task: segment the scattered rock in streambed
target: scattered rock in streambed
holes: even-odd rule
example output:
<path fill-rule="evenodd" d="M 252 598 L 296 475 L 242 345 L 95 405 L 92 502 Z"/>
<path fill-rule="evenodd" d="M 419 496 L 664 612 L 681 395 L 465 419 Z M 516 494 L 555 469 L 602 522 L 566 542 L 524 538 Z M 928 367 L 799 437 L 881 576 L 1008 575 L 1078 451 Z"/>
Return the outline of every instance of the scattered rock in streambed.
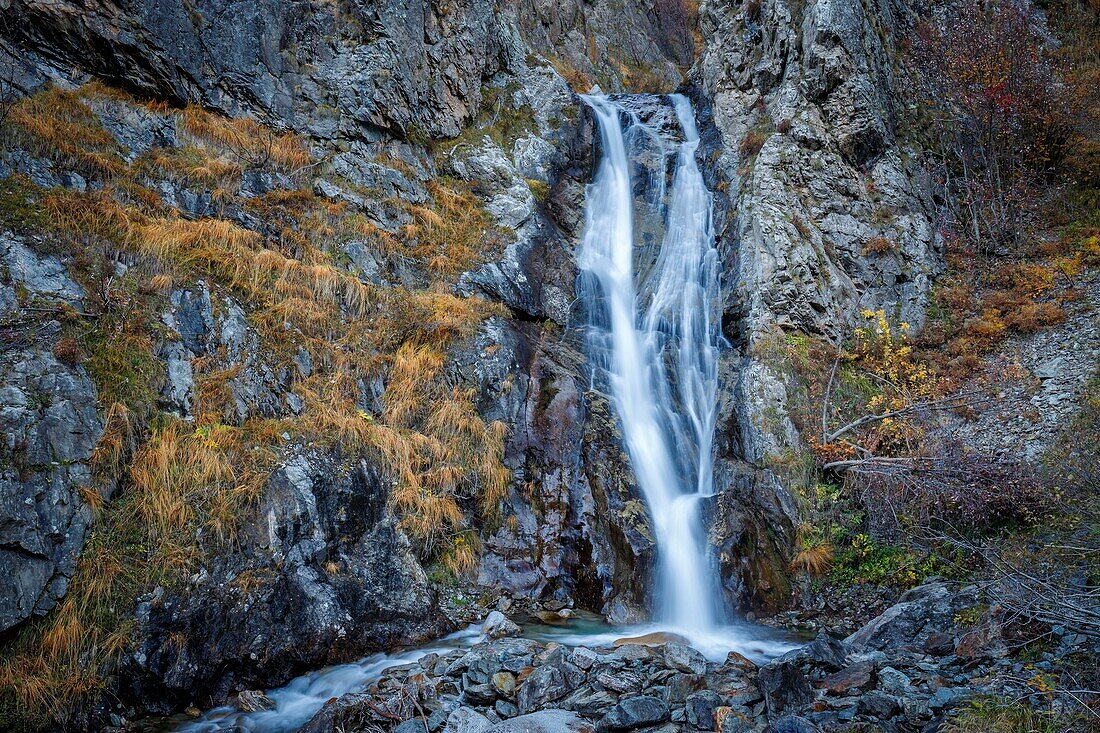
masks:
<path fill-rule="evenodd" d="M 482 632 L 488 639 L 499 639 L 505 637 L 518 635 L 521 631 L 520 627 L 499 611 L 492 611 L 486 618 L 482 626 Z"/>
<path fill-rule="evenodd" d="M 937 729 L 947 713 L 971 695 L 1004 691 L 996 686 L 997 672 L 1010 663 L 996 655 L 998 644 L 989 644 L 983 656 L 963 659 L 955 648 L 973 629 L 958 625 L 959 611 L 975 598 L 971 589 L 956 590 L 945 584 L 931 584 L 910 593 L 851 638 L 843 641 L 826 634 L 760 666 L 734 652 L 722 664 L 706 660 L 698 651 L 678 641 L 637 640 L 609 647 L 568 647 L 516 637 L 493 638 L 467 649 L 426 655 L 418 663 L 391 668 L 364 692 L 345 696 L 327 703 L 305 730 L 315 733 L 372 729 L 393 730 L 409 719 L 427 733 L 518 733 L 522 731 L 623 733 L 643 730 L 664 733 L 831 733 L 855 729 L 912 730 Z M 909 643 L 880 646 L 880 640 L 900 637 L 905 632 L 913 634 Z M 501 614 L 489 627 L 494 629 L 508 619 Z"/>

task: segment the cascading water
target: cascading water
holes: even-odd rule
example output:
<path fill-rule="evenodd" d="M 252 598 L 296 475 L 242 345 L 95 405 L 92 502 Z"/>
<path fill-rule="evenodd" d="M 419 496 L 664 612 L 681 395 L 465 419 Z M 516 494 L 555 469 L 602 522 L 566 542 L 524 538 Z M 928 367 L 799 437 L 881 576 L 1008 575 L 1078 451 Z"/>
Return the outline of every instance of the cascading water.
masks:
<path fill-rule="evenodd" d="M 623 103 L 595 95 L 584 97 L 598 121 L 603 154 L 586 196 L 586 225 L 577 263 L 584 274 L 577 288 L 588 309 L 591 322 L 590 350 L 597 373 L 606 377 L 634 472 L 653 518 L 658 557 L 655 597 L 655 619 L 692 634 L 708 634 L 724 621 L 723 603 L 705 541 L 699 509 L 700 499 L 713 493 L 712 457 L 717 399 L 717 356 L 720 336 L 717 257 L 711 222 L 712 199 L 695 158 L 700 142 L 691 104 L 682 94 L 669 97 L 683 133 L 675 148 L 660 131 L 644 123 Z M 658 217 L 664 225 L 664 235 L 655 261 L 644 277 L 636 279 L 636 203 L 643 208 L 642 216 Z M 648 180 L 642 202 L 636 202 L 633 170 L 643 157 L 657 170 L 642 172 Z M 665 192 L 665 159 L 675 157 L 671 192 Z"/>
<path fill-rule="evenodd" d="M 644 123 L 622 103 L 600 96 L 585 96 L 599 123 L 603 156 L 587 192 L 585 233 L 577 261 L 585 275 L 577 288 L 591 315 L 591 358 L 601 379 L 605 377 L 621 422 L 632 465 L 654 519 L 659 558 L 656 625 L 612 628 L 601 624 L 525 629 L 528 637 L 601 648 L 622 637 L 673 627 L 713 660 L 722 660 L 731 648 L 762 661 L 793 647 L 768 630 L 726 625 L 720 593 L 703 535 L 699 501 L 713 492 L 712 458 L 717 399 L 717 358 L 719 341 L 718 274 L 711 222 L 711 198 L 694 157 L 700 142 L 690 104 L 684 96 L 669 96 L 682 135 L 674 142 L 666 131 Z M 268 693 L 276 709 L 247 713 L 232 707 L 217 708 L 176 728 L 178 733 L 245 730 L 257 733 L 285 733 L 299 729 L 328 699 L 363 688 L 387 667 L 415 660 L 427 652 L 466 646 L 481 638 L 477 628 L 467 628 L 428 647 L 317 670 Z M 659 220 L 660 249 L 642 278 L 635 278 L 636 241 L 651 234 L 636 225 L 636 219 Z M 674 163 L 671 191 L 666 185 L 667 162 Z M 644 180 L 644 194 L 635 197 L 634 182 Z M 646 173 L 631 173 L 643 160 Z"/>

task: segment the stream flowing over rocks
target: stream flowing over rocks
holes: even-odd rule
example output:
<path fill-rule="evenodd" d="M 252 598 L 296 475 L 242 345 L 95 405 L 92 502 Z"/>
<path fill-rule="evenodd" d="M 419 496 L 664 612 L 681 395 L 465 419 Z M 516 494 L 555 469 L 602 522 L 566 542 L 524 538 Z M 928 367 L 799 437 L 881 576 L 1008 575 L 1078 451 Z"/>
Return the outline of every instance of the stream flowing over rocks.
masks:
<path fill-rule="evenodd" d="M 1004 690 L 994 681 L 997 673 L 1013 665 L 995 628 L 977 635 L 959 624 L 956 616 L 975 602 L 976 590 L 937 582 L 913 589 L 887 611 L 844 640 L 823 633 L 775 657 L 776 642 L 748 642 L 741 652 L 707 656 L 673 635 L 659 633 L 621 638 L 588 632 L 589 644 L 575 644 L 584 634 L 570 635 L 568 624 L 549 629 L 566 643 L 547 639 L 547 627 L 520 627 L 495 610 L 482 625 L 450 638 L 461 648 L 438 647 L 385 660 L 367 659 L 359 667 L 333 668 L 332 679 L 350 675 L 364 689 L 340 695 L 319 676 L 265 694 L 251 692 L 238 699 L 239 710 L 221 709 L 177 729 L 182 733 L 301 730 L 305 733 L 381 730 L 464 733 L 468 731 L 633 731 L 745 733 L 755 731 L 807 733 L 852 730 L 862 725 L 887 730 L 937 731 L 947 710 L 970 696 Z M 369 671 L 371 678 L 355 678 L 356 670 Z"/>

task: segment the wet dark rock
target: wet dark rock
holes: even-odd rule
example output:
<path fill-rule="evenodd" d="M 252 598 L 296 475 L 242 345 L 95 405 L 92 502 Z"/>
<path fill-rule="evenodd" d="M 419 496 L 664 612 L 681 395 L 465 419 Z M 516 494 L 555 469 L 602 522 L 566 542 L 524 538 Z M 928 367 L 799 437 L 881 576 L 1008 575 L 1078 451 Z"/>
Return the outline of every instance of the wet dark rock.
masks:
<path fill-rule="evenodd" d="M 821 733 L 821 728 L 805 718 L 793 715 L 787 715 L 776 720 L 766 729 L 767 733 Z"/>
<path fill-rule="evenodd" d="M 387 513 L 384 486 L 368 464 L 346 465 L 327 454 L 303 453 L 291 458 L 271 477 L 256 513 L 265 520 L 238 536 L 238 551 L 223 555 L 186 588 L 140 599 L 135 643 L 125 665 L 129 696 L 165 710 L 182 701 L 224 695 L 236 688 L 250 689 L 273 678 L 283 678 L 336 661 L 347 661 L 397 641 L 412 642 L 445 632 L 447 626 L 437 608 L 436 598 L 404 535 L 396 529 L 396 521 Z M 243 574 L 251 580 L 246 590 L 236 580 Z M 212 634 L 219 640 L 217 645 L 207 643 Z"/>
<path fill-rule="evenodd" d="M 707 690 L 703 690 L 688 696 L 685 701 L 686 718 L 688 723 L 696 729 L 711 731 L 715 729 L 717 709 L 723 704 L 723 700 L 717 693 Z"/>
<path fill-rule="evenodd" d="M 791 709 L 795 709 L 811 701 L 814 696 L 810 682 L 794 660 L 781 658 L 761 667 L 757 676 L 757 683 L 763 696 L 769 715 L 778 716 Z"/>
<path fill-rule="evenodd" d="M 670 711 L 669 706 L 663 701 L 653 696 L 644 695 L 624 699 L 617 704 L 599 721 L 597 729 L 603 731 L 622 731 L 659 724 L 669 719 Z"/>
<path fill-rule="evenodd" d="M 827 669 L 836 670 L 842 668 L 845 664 L 848 651 L 845 643 L 826 633 L 821 633 L 809 644 L 803 647 L 798 653 L 802 655 L 804 659 L 816 665 Z"/>
<path fill-rule="evenodd" d="M 864 689 L 870 685 L 874 676 L 874 665 L 869 662 L 860 662 L 833 673 L 821 680 L 817 685 L 832 694 L 841 695 L 853 689 Z"/>
<path fill-rule="evenodd" d="M 271 710 L 275 708 L 275 702 L 261 691 L 247 690 L 238 694 L 237 699 L 238 706 L 245 712 L 254 712 L 266 710 Z"/>
<path fill-rule="evenodd" d="M 881 720 L 887 720 L 901 711 L 901 705 L 897 698 L 883 692 L 875 690 L 862 695 L 859 699 L 858 708 L 859 712 L 872 716 Z"/>
<path fill-rule="evenodd" d="M 566 680 L 561 670 L 555 666 L 543 666 L 538 668 L 527 677 L 518 688 L 517 695 L 517 703 L 521 712 L 525 714 L 546 706 L 550 703 L 563 697 L 569 690 Z"/>

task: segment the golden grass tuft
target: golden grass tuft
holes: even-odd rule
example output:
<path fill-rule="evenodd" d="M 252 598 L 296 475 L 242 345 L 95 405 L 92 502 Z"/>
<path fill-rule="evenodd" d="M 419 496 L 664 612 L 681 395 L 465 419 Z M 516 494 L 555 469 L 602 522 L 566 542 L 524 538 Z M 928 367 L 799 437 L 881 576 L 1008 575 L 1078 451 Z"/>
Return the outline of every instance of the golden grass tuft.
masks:
<path fill-rule="evenodd" d="M 244 167 L 261 167 L 269 164 L 288 172 L 293 172 L 312 163 L 312 157 L 303 140 L 295 134 L 278 134 L 258 121 L 247 118 L 227 118 L 209 112 L 196 105 L 189 105 L 180 114 L 182 126 L 187 133 L 208 143 L 218 144 L 240 161 Z"/>
<path fill-rule="evenodd" d="M 796 554 L 789 566 L 790 572 L 804 572 L 813 576 L 820 576 L 826 573 L 832 565 L 834 554 L 832 546 L 827 543 L 822 543 L 815 546 L 803 549 Z"/>
<path fill-rule="evenodd" d="M 85 173 L 101 177 L 115 177 L 125 173 L 126 165 L 120 154 L 121 149 L 112 136 L 105 130 L 92 109 L 82 100 L 77 92 L 51 87 L 43 91 L 19 100 L 10 109 L 5 133 L 16 136 L 17 143 L 39 154 L 69 163 Z"/>
<path fill-rule="evenodd" d="M 100 476 L 116 476 L 121 472 L 124 461 L 132 450 L 135 444 L 137 433 L 136 417 L 126 404 L 117 401 L 110 404 L 104 414 L 104 427 L 103 432 L 91 456 L 91 466 Z"/>
<path fill-rule="evenodd" d="M 412 253 L 426 263 L 428 271 L 432 276 L 446 281 L 471 268 L 482 260 L 494 243 L 488 217 L 478 200 L 462 182 L 435 180 L 426 184 L 434 203 L 432 207 L 409 205 L 408 209 L 415 222 L 404 227 L 405 238 L 417 241 Z"/>

